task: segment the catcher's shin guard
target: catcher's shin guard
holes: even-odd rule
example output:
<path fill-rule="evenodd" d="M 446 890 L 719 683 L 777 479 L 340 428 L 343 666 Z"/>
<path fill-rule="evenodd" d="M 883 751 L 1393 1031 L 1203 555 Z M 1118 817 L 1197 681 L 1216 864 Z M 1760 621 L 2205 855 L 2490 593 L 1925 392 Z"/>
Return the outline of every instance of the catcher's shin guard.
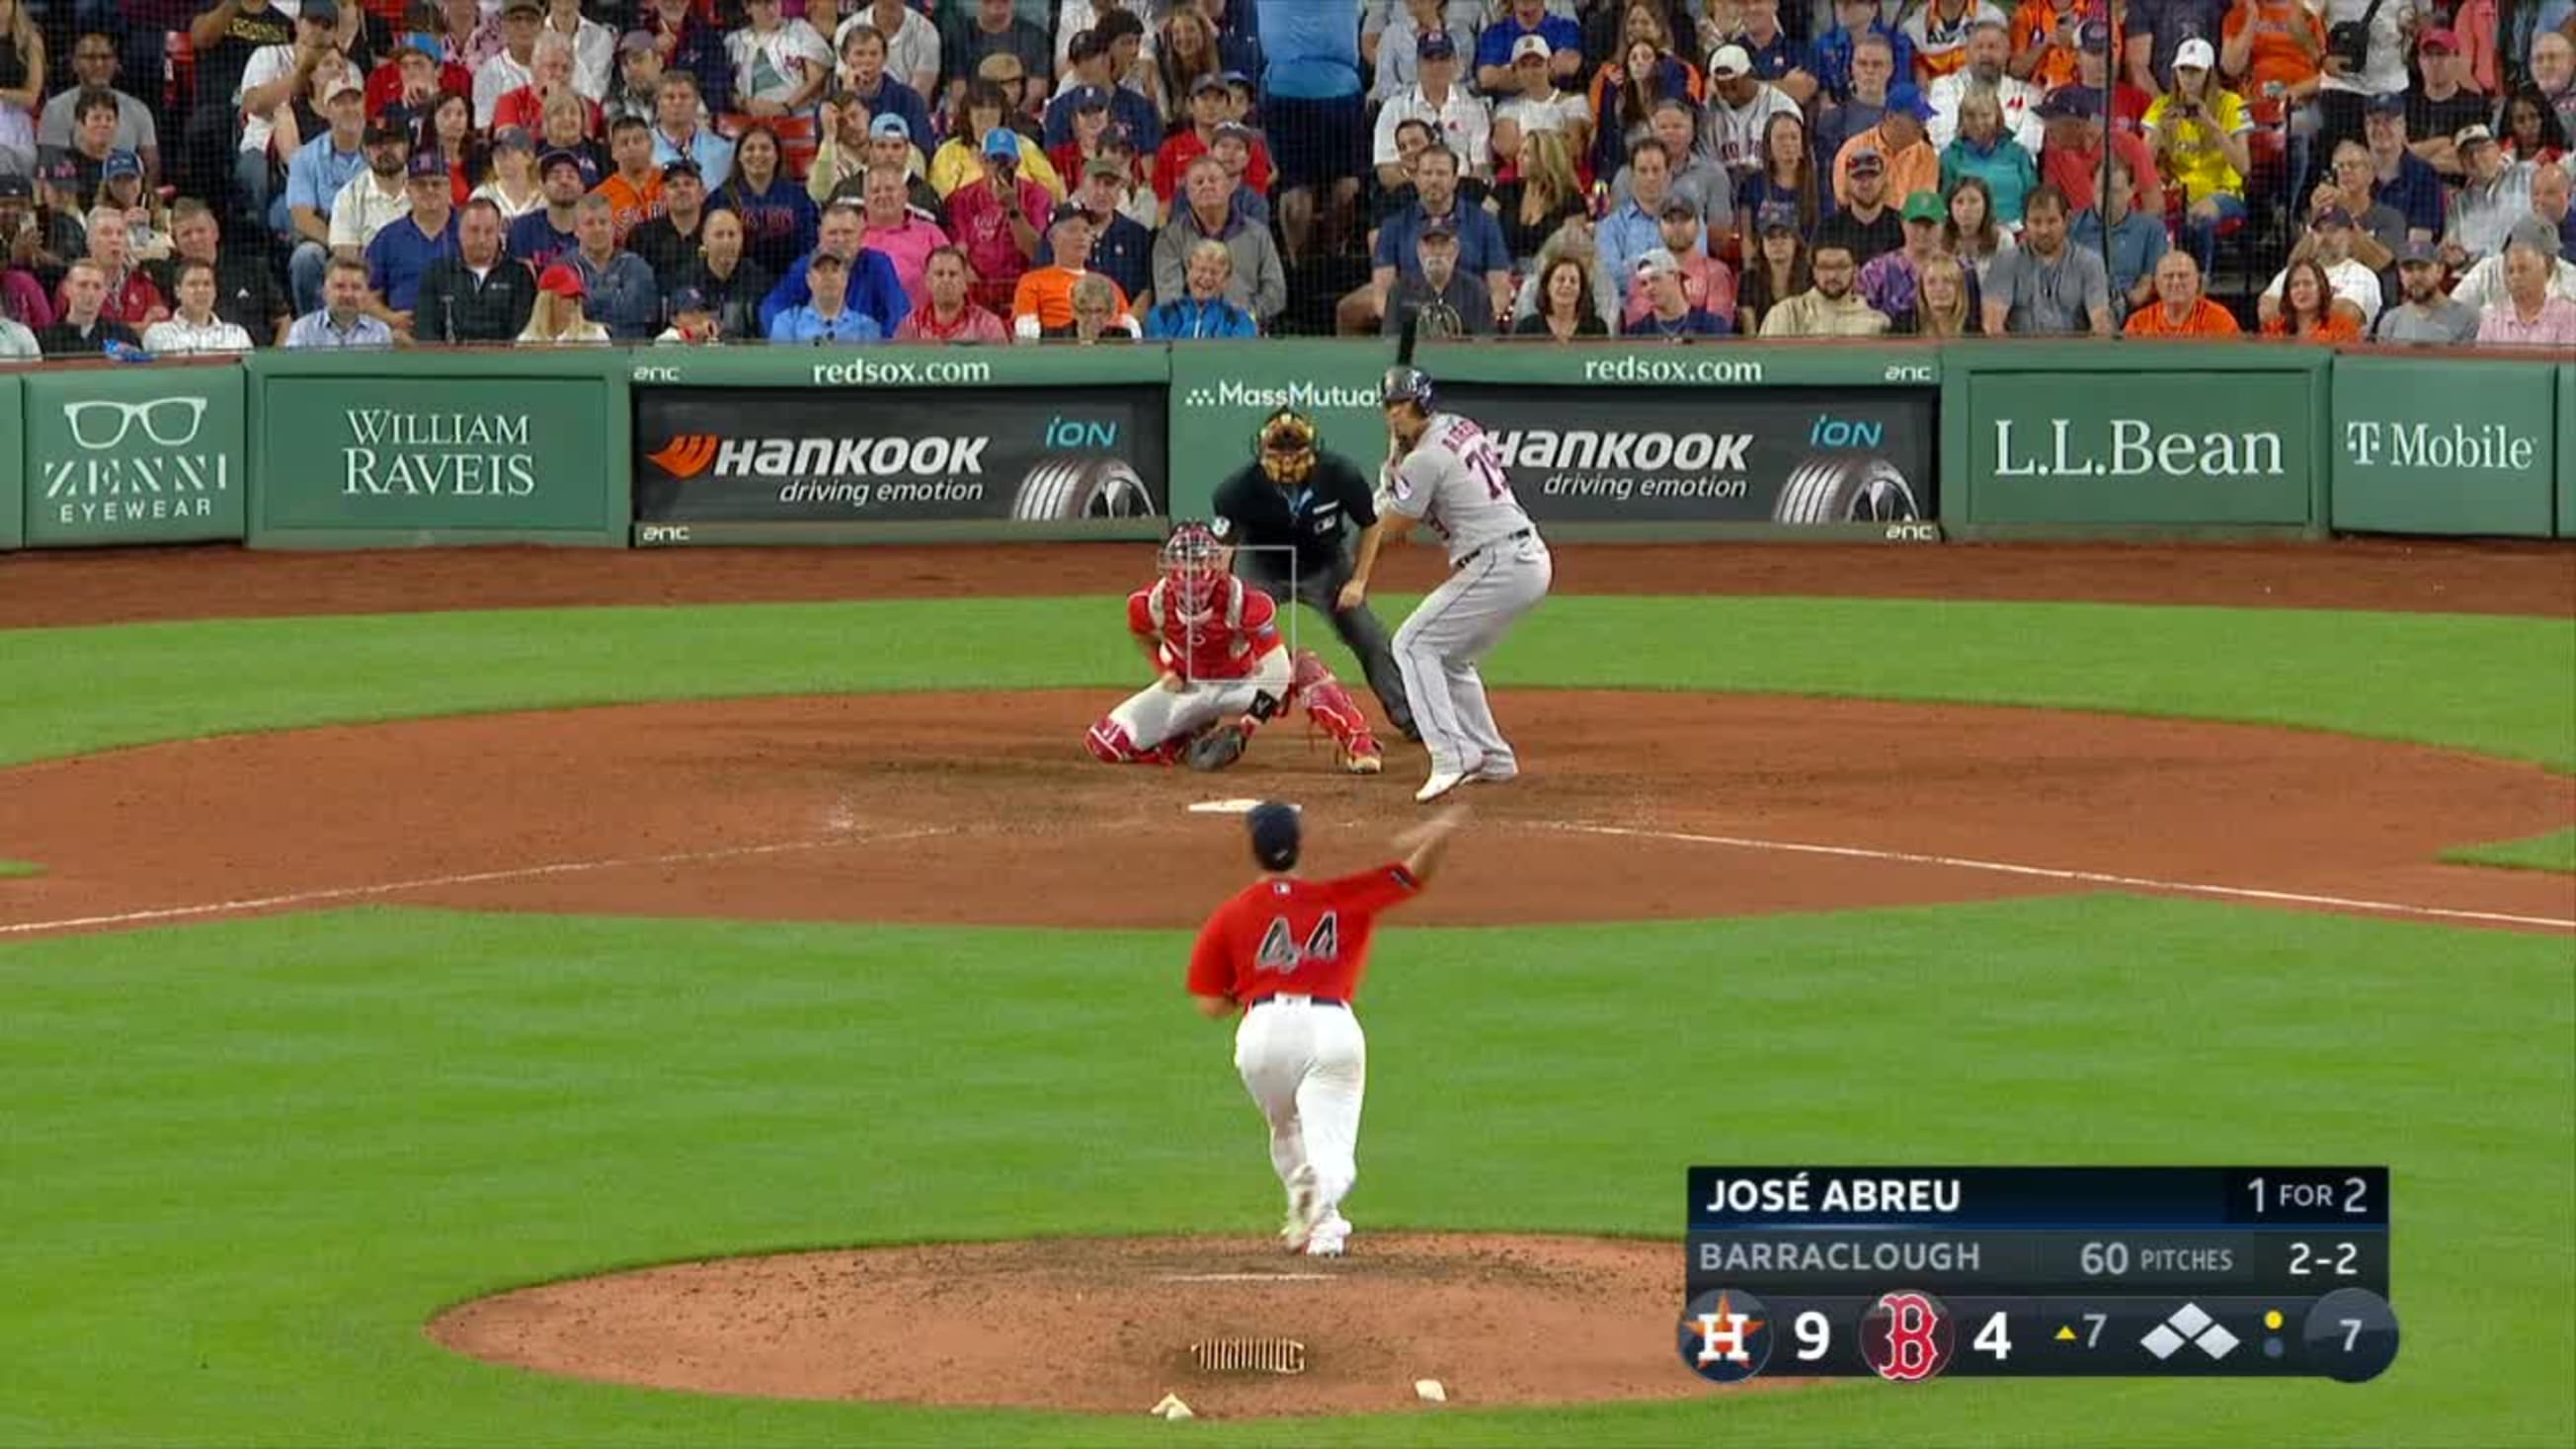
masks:
<path fill-rule="evenodd" d="M 1179 758 L 1187 743 L 1187 739 L 1175 739 L 1149 749 L 1136 746 L 1124 725 L 1109 717 L 1103 717 L 1092 725 L 1086 735 L 1086 745 L 1095 758 L 1107 763 L 1124 764 L 1169 765 Z"/>
<path fill-rule="evenodd" d="M 1310 651 L 1300 650 L 1293 658 L 1292 692 L 1312 723 L 1324 730 L 1334 741 L 1340 766 L 1350 773 L 1373 774 L 1382 769 L 1382 751 L 1356 701 L 1319 657 Z"/>

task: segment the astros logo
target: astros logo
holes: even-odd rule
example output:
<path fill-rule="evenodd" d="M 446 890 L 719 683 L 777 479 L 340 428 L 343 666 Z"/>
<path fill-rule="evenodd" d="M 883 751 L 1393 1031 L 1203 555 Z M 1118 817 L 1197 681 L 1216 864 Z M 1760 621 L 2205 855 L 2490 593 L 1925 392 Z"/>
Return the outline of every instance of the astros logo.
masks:
<path fill-rule="evenodd" d="M 1690 1301 L 1680 1320 L 1678 1345 L 1684 1362 L 1703 1377 L 1717 1383 L 1732 1383 L 1755 1377 L 1766 1365 L 1774 1337 L 1767 1310 L 1758 1298 L 1745 1291 L 1731 1288 L 1701 1294 Z"/>
<path fill-rule="evenodd" d="M 648 459 L 674 477 L 682 479 L 692 478 L 705 471 L 718 454 L 718 439 L 709 435 L 680 435 L 672 439 L 661 451 L 648 455 Z"/>

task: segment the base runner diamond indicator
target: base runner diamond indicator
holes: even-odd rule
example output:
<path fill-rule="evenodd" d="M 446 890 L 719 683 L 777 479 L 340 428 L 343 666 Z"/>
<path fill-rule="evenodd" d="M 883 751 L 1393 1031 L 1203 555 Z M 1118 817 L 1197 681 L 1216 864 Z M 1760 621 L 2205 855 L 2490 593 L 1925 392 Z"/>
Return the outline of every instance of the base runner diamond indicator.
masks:
<path fill-rule="evenodd" d="M 2159 1361 L 2168 1359 L 2187 1344 L 2197 1347 L 2212 1360 L 2222 1360 L 2239 1345 L 2241 1340 L 2195 1303 L 2186 1302 L 2142 1338 L 2140 1345 Z"/>

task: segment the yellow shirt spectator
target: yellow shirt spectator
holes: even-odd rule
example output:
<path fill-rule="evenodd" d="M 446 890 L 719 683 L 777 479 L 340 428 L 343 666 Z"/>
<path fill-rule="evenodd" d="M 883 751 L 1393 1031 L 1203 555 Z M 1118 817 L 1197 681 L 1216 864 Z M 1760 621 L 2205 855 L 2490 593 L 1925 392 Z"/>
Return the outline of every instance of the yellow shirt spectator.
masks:
<path fill-rule="evenodd" d="M 944 201 L 958 188 L 981 179 L 985 173 L 984 160 L 979 148 L 959 139 L 951 139 L 939 147 L 931 159 L 928 177 L 931 186 Z M 1019 157 L 1020 173 L 1024 178 L 1038 182 L 1057 203 L 1067 199 L 1066 185 L 1041 148 L 1033 142 L 1021 146 Z"/>
<path fill-rule="evenodd" d="M 2213 194 L 2243 195 L 2244 181 L 2221 146 L 2191 117 L 2177 113 L 2178 94 L 2170 91 L 2150 104 L 2143 119 L 2159 169 L 2171 183 L 2183 186 L 2187 200 L 2194 203 Z M 2222 134 L 2242 136 L 2251 130 L 2251 121 L 2243 100 L 2232 91 L 2214 90 L 2210 93 L 2206 117 Z"/>

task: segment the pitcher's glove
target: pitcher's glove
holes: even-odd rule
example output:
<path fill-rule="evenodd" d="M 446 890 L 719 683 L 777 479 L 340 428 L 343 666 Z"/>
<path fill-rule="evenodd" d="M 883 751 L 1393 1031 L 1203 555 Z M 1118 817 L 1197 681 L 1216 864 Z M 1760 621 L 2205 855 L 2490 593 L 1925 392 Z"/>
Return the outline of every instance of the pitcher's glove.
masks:
<path fill-rule="evenodd" d="M 1210 728 L 1192 741 L 1182 755 L 1189 768 L 1201 771 L 1219 771 L 1231 766 L 1244 753 L 1251 731 L 1251 721 L 1238 719 Z"/>

